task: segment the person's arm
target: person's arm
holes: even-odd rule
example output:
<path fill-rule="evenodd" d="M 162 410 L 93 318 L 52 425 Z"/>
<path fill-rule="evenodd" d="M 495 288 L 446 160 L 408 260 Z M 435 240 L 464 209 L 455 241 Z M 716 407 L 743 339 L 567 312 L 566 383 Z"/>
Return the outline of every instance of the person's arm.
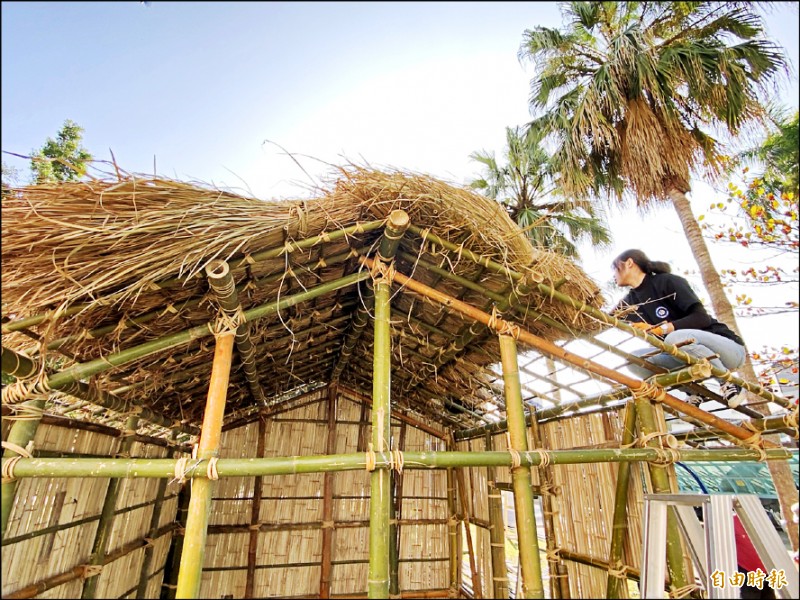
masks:
<path fill-rule="evenodd" d="M 685 279 L 674 275 L 664 278 L 665 290 L 663 296 L 672 295 L 674 304 L 684 315 L 671 321 L 667 333 L 680 329 L 704 329 L 713 323 L 713 319 L 709 316 L 700 300 L 691 288 Z"/>

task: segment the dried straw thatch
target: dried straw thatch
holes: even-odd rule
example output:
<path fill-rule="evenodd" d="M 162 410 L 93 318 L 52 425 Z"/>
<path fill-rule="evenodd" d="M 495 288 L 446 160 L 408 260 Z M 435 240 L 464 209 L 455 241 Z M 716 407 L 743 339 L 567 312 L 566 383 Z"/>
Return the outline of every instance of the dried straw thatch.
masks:
<path fill-rule="evenodd" d="M 373 252 L 383 230 L 379 226 L 393 210 L 403 209 L 421 231 L 407 233 L 397 252 L 396 270 L 489 311 L 494 303 L 482 289 L 507 297 L 520 284 L 425 240 L 427 231 L 523 274 L 530 285 L 543 281 L 594 307 L 602 303 L 597 287 L 568 259 L 534 247 L 498 204 L 474 193 L 427 176 L 347 166 L 310 200 L 264 201 L 174 181 L 130 176 L 119 180 L 31 186 L 5 193 L 2 206 L 3 316 L 12 320 L 64 310 L 58 318 L 45 319 L 25 332 L 11 332 L 4 324 L 4 345 L 20 351 L 61 354 L 61 365 L 85 363 L 216 319 L 217 303 L 203 270 L 215 258 L 229 261 L 243 310 L 295 294 L 364 269 L 357 255 Z M 304 384 L 326 381 L 334 371 L 344 343 L 354 345 L 340 378 L 356 389 L 369 390 L 372 333 L 367 326 L 358 334 L 358 313 L 370 309 L 369 285 L 363 282 L 277 312 L 250 325 L 258 372 L 270 375 L 259 382 L 267 399 Z M 495 337 L 469 330 L 470 323 L 395 288 L 392 348 L 398 367 L 393 380 L 401 406 L 433 418 L 470 421 L 466 414 L 455 417 L 440 409 L 445 398 L 459 398 L 474 406 L 491 397 L 478 368 L 496 361 Z M 143 357 L 97 376 L 93 384 L 127 399 L 147 397 L 147 405 L 167 418 L 189 422 L 201 419 L 211 346 L 207 337 Z M 552 340 L 564 334 L 539 320 L 542 313 L 580 333 L 598 329 L 595 321 L 540 294 L 531 293 L 514 300 L 518 311 L 505 313 L 536 333 Z M 235 375 L 228 405 L 233 413 L 254 403 L 243 373 Z M 445 279 L 435 268 L 448 270 L 463 280 Z M 39 349 L 32 349 L 31 334 L 39 340 Z"/>

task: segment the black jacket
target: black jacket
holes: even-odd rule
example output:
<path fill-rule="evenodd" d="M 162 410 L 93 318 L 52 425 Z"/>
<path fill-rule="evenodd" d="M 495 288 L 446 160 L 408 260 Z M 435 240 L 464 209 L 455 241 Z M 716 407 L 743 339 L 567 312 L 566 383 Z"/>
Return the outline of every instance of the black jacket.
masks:
<path fill-rule="evenodd" d="M 675 329 L 695 329 L 704 330 L 730 339 L 744 346 L 743 340 L 724 324 L 711 317 L 706 311 L 701 302 L 684 278 L 670 273 L 661 273 L 653 275 L 646 275 L 639 287 L 630 290 L 614 311 L 631 307 L 636 308 L 620 318 L 633 322 L 644 322 L 655 325 L 666 321 L 672 323 Z"/>

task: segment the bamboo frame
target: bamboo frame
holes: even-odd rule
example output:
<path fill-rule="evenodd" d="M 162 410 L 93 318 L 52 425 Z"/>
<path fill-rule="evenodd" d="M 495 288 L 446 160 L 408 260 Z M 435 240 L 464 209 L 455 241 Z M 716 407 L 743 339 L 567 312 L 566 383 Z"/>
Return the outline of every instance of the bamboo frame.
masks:
<path fill-rule="evenodd" d="M 496 484 L 496 467 L 487 467 L 488 502 L 490 522 L 489 526 L 493 575 L 492 579 L 493 585 L 493 597 L 498 599 L 509 598 L 508 577 L 505 554 L 505 535 L 501 491 Z M 493 450 L 493 440 L 491 434 L 486 434 L 486 450 Z"/>
<path fill-rule="evenodd" d="M 449 517 L 447 522 L 448 526 L 449 556 L 449 590 L 448 597 L 453 598 L 457 598 L 460 587 L 461 567 L 461 546 L 460 531 L 456 498 L 456 488 L 455 469 L 451 467 L 446 469 L 447 483 L 447 502 Z"/>
<path fill-rule="evenodd" d="M 609 568 L 607 583 L 607 598 L 627 598 L 626 578 L 611 572 L 612 568 L 616 572 L 622 571 L 622 559 L 623 547 L 627 530 L 627 505 L 630 476 L 630 463 L 620 463 L 617 474 L 615 496 L 614 513 L 612 519 L 612 533 L 608 560 Z M 621 447 L 626 447 L 632 444 L 635 438 L 636 414 L 635 402 L 631 400 L 627 405 L 624 414 Z"/>
<path fill-rule="evenodd" d="M 377 452 L 391 452 L 391 360 L 390 299 L 391 289 L 390 274 L 377 271 L 373 285 L 374 293 L 373 397 L 372 422 L 372 448 Z M 390 590 L 390 530 L 391 474 L 389 470 L 377 469 L 370 474 L 370 516 L 368 598 L 388 598 Z M 409 217 L 404 211 L 396 210 L 390 214 L 376 260 L 383 270 L 390 269 L 397 247 L 409 224 Z"/>
<path fill-rule="evenodd" d="M 681 537 L 673 507 L 669 507 L 667 515 L 667 534 L 666 549 L 667 569 L 673 590 L 683 588 L 689 583 L 689 577 L 686 568 Z M 641 395 L 634 395 L 634 402 L 636 409 L 636 417 L 641 435 L 646 436 L 656 433 L 660 433 L 654 413 L 654 408 L 649 399 Z M 661 494 L 673 493 L 666 470 L 656 465 L 650 465 L 650 476 L 654 493 Z M 659 447 L 659 441 L 652 439 L 646 443 L 651 447 Z M 674 471 L 674 467 L 670 465 L 668 468 Z"/>
<path fill-rule="evenodd" d="M 14 466 L 13 477 L 90 477 L 173 478 L 177 460 L 173 459 L 155 459 L 23 458 Z M 219 459 L 215 466 L 220 477 L 233 477 L 364 470 L 369 462 L 363 453 L 329 455 L 313 455 L 256 459 Z M 510 467 L 513 462 L 509 453 L 504 451 L 475 453 L 455 451 L 403 452 L 404 469 L 417 469 L 500 466 Z M 552 465 L 568 464 L 633 461 L 642 462 L 664 462 L 659 448 L 647 447 L 626 449 L 612 448 L 564 450 L 547 450 L 547 456 Z M 738 448 L 694 449 L 679 448 L 675 450 L 676 461 L 686 462 L 743 461 L 759 461 L 763 456 L 767 460 L 787 460 L 798 451 L 786 448 L 769 448 L 763 451 Z M 538 451 L 519 451 L 520 466 L 538 466 L 543 459 Z M 201 478 L 206 476 L 207 460 L 196 460 L 185 474 L 186 478 Z M 375 469 L 390 469 L 394 464 L 389 452 L 375 452 Z"/>
<path fill-rule="evenodd" d="M 244 597 L 249 598 L 254 597 L 255 579 L 255 571 L 259 538 L 259 529 L 254 528 L 262 523 L 260 515 L 263 490 L 263 478 L 257 475 L 254 479 L 253 497 L 252 498 L 249 532 L 247 561 L 247 572 Z M 257 458 L 263 458 L 265 454 L 266 438 L 266 422 L 264 418 L 258 420 L 258 435 L 256 451 Z"/>
<path fill-rule="evenodd" d="M 462 513 L 461 522 L 462 523 L 468 551 L 468 557 L 470 565 L 470 573 L 472 582 L 474 598 L 483 598 L 481 577 L 476 565 L 475 550 L 470 526 L 472 520 L 470 503 L 468 497 L 464 477 L 463 468 L 460 468 L 455 471 L 455 476 L 458 487 L 458 496 L 460 500 Z"/>
<path fill-rule="evenodd" d="M 322 555 L 320 573 L 319 597 L 323 599 L 330 598 L 331 588 L 332 558 L 332 542 L 334 526 L 328 527 L 328 523 L 333 524 L 333 473 L 326 473 L 323 486 L 322 545 Z M 327 454 L 335 453 L 336 439 L 335 429 L 336 423 L 336 402 L 338 391 L 336 384 L 331 384 L 328 390 L 328 398 L 327 415 L 328 435 L 326 445 Z"/>
<path fill-rule="evenodd" d="M 530 467 L 521 465 L 511 467 L 514 495 L 515 512 L 519 545 L 520 568 L 522 579 L 522 597 L 527 598 L 544 598 L 544 593 L 537 532 L 531 482 Z M 505 388 L 506 406 L 509 424 L 510 448 L 517 453 L 527 451 L 527 435 L 519 379 L 516 344 L 513 337 L 500 334 L 499 339 Z"/>
<path fill-rule="evenodd" d="M 88 564 L 92 566 L 102 565 L 108 548 L 108 544 L 116 516 L 116 506 L 122 479 L 112 478 L 109 482 L 105 497 Z M 89 577 L 84 582 L 81 597 L 83 599 L 91 599 L 95 598 L 99 577 Z M 131 435 L 122 439 L 120 451 L 123 456 L 129 456 L 134 441 Z M 135 415 L 131 415 L 126 422 L 126 430 L 135 433 L 139 418 Z"/>
<path fill-rule="evenodd" d="M 193 481 L 177 585 L 176 598 L 195 598 L 199 597 L 202 570 L 205 551 L 209 509 L 211 505 L 211 494 L 213 482 L 207 477 L 201 477 Z M 216 336 L 216 343 L 205 413 L 197 450 L 197 458 L 203 460 L 217 459 L 219 452 L 219 444 L 234 343 L 234 333 L 223 333 Z"/>
<path fill-rule="evenodd" d="M 10 430 L 6 442 L 17 446 L 23 449 L 34 439 L 41 418 L 30 418 L 15 421 Z M 1 521 L 0 528 L 0 537 L 5 537 L 6 530 L 11 512 L 14 504 L 17 486 L 17 481 L 3 482 L 0 487 L 0 517 Z M 41 397 L 27 401 L 23 404 L 35 414 L 40 414 L 45 405 L 45 399 Z M 10 448 L 3 450 L 3 461 L 10 460 L 22 455 Z"/>

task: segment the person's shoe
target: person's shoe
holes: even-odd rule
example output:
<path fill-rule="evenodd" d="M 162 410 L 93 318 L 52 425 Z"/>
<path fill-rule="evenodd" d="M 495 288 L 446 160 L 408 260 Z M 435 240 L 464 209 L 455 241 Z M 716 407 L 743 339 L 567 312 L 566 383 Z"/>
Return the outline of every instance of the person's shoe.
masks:
<path fill-rule="evenodd" d="M 741 386 L 731 382 L 724 382 L 720 387 L 720 394 L 725 402 L 729 407 L 734 408 L 740 405 L 744 398 L 744 391 Z"/>
<path fill-rule="evenodd" d="M 698 395 L 687 395 L 683 402 L 685 402 L 692 405 L 697 407 L 704 402 L 706 402 L 704 398 Z"/>

